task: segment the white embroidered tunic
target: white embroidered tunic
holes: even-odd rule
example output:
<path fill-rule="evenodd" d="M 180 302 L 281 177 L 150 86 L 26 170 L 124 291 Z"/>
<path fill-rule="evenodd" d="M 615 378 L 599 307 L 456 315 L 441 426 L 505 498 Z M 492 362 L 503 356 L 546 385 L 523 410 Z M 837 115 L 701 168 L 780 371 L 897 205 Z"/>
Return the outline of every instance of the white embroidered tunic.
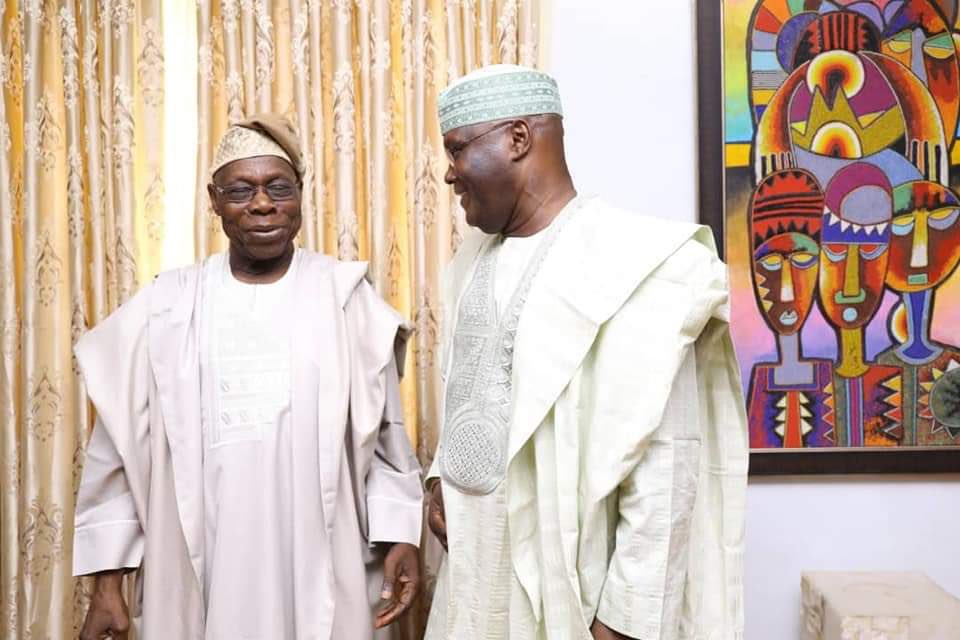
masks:
<path fill-rule="evenodd" d="M 291 352 L 289 324 L 297 259 L 282 278 L 271 284 L 249 284 L 238 281 L 231 273 L 225 254 L 209 261 L 204 267 L 203 280 L 205 308 L 201 324 L 201 374 L 203 447 L 205 579 L 204 596 L 207 613 L 206 639 L 295 637 L 293 532 L 296 522 L 293 497 L 291 422 Z"/>
<path fill-rule="evenodd" d="M 535 631 L 537 623 L 510 566 L 505 483 L 501 480 L 490 493 L 479 495 L 465 494 L 446 482 L 443 487 L 448 528 L 448 544 L 452 551 L 445 571 L 438 583 L 433 606 L 439 615 L 431 617 L 425 640 L 456 638 L 491 640 L 511 638 L 530 640 L 542 637 Z M 542 231 L 529 237 L 494 238 L 486 247 L 485 256 L 492 261 L 492 283 L 488 283 L 494 308 L 494 323 L 499 324 L 546 234 Z M 477 279 L 486 282 L 484 275 Z"/>

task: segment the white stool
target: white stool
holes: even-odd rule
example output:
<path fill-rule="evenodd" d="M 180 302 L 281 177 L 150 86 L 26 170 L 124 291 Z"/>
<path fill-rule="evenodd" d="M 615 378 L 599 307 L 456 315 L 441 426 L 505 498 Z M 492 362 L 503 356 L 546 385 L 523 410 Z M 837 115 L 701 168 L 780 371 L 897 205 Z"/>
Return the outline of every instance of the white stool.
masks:
<path fill-rule="evenodd" d="M 801 582 L 803 606 L 803 621 L 802 640 L 960 640 L 960 600 L 945 591 L 921 572 L 803 572 Z"/>

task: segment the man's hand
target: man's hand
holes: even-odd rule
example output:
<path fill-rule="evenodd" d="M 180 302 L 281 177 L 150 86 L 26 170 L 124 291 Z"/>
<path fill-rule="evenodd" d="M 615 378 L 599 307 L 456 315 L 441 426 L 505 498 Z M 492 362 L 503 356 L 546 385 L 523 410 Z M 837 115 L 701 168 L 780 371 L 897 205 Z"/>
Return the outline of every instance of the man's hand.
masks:
<path fill-rule="evenodd" d="M 379 629 L 387 626 L 406 613 L 411 606 L 420 587 L 420 579 L 419 552 L 416 546 L 405 543 L 396 543 L 391 547 L 384 561 L 384 576 L 381 599 L 384 603 L 376 614 L 374 628 Z"/>
<path fill-rule="evenodd" d="M 594 640 L 630 640 L 629 637 L 611 629 L 602 623 L 599 619 L 595 619 L 591 627 L 591 633 Z"/>
<path fill-rule="evenodd" d="M 436 479 L 429 487 L 428 521 L 428 525 L 433 533 L 438 539 L 445 550 L 447 550 L 447 536 L 444 505 L 440 480 Z"/>
<path fill-rule="evenodd" d="M 121 569 L 101 573 L 96 576 L 94 591 L 91 602 L 80 636 L 80 640 L 99 640 L 106 637 L 118 640 L 128 639 L 129 621 L 128 609 L 122 595 L 122 581 L 125 570 Z"/>

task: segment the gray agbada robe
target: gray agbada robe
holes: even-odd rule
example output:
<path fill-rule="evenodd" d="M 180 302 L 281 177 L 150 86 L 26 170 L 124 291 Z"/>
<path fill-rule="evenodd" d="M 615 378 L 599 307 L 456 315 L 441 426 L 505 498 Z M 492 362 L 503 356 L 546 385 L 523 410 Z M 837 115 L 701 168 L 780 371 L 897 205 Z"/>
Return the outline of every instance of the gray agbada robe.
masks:
<path fill-rule="evenodd" d="M 379 596 L 384 542 L 420 543 L 422 515 L 421 472 L 403 427 L 397 385 L 408 331 L 400 316 L 381 299 L 365 279 L 365 263 L 342 263 L 315 253 L 298 250 L 292 315 L 283 330 L 291 334 L 292 503 L 297 522 L 292 535 L 291 585 L 296 639 L 373 638 L 372 617 Z M 164 273 L 79 341 L 75 353 L 97 414 L 79 490 L 74 541 L 74 575 L 125 567 L 138 568 L 136 595 L 128 605 L 142 639 L 205 639 L 203 446 L 201 424 L 200 315 L 203 307 L 200 264 Z"/>

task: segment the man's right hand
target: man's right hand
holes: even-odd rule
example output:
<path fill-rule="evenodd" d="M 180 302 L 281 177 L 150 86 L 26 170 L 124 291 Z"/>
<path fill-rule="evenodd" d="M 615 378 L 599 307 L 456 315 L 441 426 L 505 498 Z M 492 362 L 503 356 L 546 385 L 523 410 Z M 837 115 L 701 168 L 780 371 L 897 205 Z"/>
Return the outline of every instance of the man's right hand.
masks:
<path fill-rule="evenodd" d="M 80 640 L 100 640 L 105 637 L 117 640 L 124 640 L 128 638 L 128 632 L 130 624 L 128 610 L 122 594 L 122 582 L 125 570 L 121 569 L 97 574 L 94 591 L 91 602 L 80 636 Z"/>
<path fill-rule="evenodd" d="M 431 530 L 438 539 L 445 550 L 447 550 L 447 535 L 444 505 L 442 493 L 441 482 L 439 479 L 435 479 L 429 487 L 428 524 Z"/>

